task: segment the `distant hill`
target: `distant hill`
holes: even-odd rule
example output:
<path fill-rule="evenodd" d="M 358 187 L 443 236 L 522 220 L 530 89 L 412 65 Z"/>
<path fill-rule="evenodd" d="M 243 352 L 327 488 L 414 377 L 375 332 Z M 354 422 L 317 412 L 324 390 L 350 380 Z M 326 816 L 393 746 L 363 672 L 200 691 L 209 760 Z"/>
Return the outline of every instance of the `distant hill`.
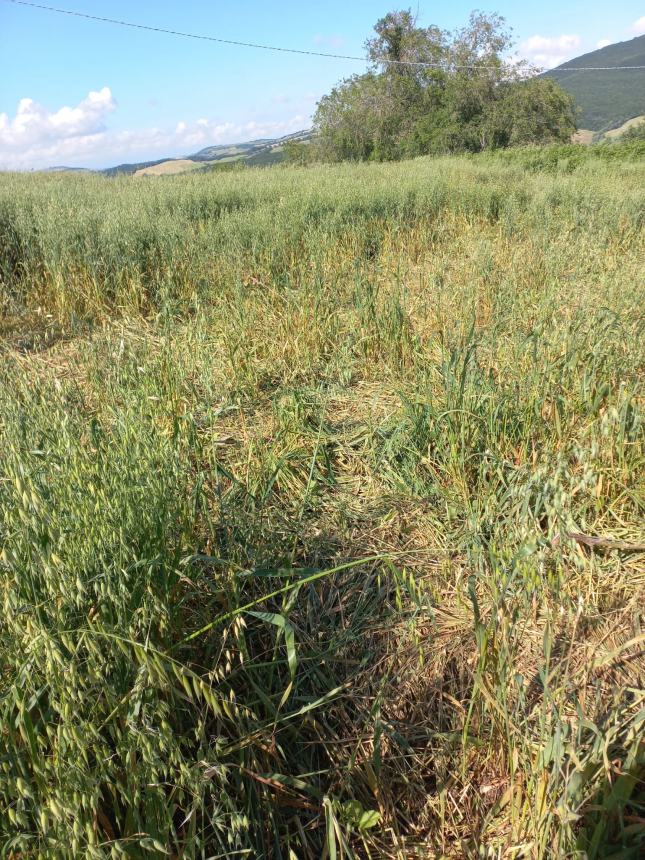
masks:
<path fill-rule="evenodd" d="M 228 145 L 217 145 L 207 147 L 188 157 L 192 160 L 200 162 L 205 162 L 220 161 L 224 159 L 245 158 L 254 153 L 272 145 L 276 142 L 271 139 L 262 139 L 253 141 Z"/>
<path fill-rule="evenodd" d="M 571 94 L 580 110 L 578 125 L 581 129 L 588 129 L 597 133 L 603 133 L 616 128 L 635 117 L 645 114 L 645 70 L 589 71 L 566 71 L 571 67 L 590 67 L 645 66 L 645 34 L 631 40 L 613 44 L 575 58 L 547 72 L 544 76 L 555 78 L 559 84 Z"/>
<path fill-rule="evenodd" d="M 136 163 L 125 163 L 100 171 L 106 176 L 125 175 L 167 175 L 180 173 L 227 163 L 240 162 L 250 165 L 266 165 L 278 163 L 284 159 L 284 146 L 288 141 L 307 142 L 311 139 L 311 131 L 304 130 L 274 139 L 262 139 L 232 144 L 216 145 L 205 148 L 184 158 L 172 159 L 159 159 L 152 161 Z"/>
<path fill-rule="evenodd" d="M 172 159 L 163 158 L 151 161 L 136 163 L 125 163 L 99 171 L 105 175 L 109 176 L 124 175 L 135 175 L 138 171 L 159 165 L 166 162 L 176 160 Z"/>
<path fill-rule="evenodd" d="M 80 167 L 58 166 L 54 166 L 45 169 L 41 172 L 93 172 L 87 168 Z"/>

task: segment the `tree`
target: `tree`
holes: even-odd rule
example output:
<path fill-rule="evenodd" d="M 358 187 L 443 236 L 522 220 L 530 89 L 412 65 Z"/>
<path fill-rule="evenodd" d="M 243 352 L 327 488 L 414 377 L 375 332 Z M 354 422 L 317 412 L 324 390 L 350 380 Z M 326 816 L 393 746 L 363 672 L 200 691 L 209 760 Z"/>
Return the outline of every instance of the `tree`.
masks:
<path fill-rule="evenodd" d="M 346 79 L 319 102 L 314 121 L 321 155 L 328 160 L 358 159 L 389 159 L 435 152 L 473 151 L 516 144 L 568 140 L 574 127 L 571 99 L 552 81 L 530 78 L 528 66 L 505 59 L 513 43 L 503 18 L 496 14 L 472 13 L 466 26 L 451 34 L 436 27 L 420 28 L 410 10 L 390 12 L 374 25 L 375 36 L 366 41 L 366 51 L 373 67 L 365 74 Z"/>
<path fill-rule="evenodd" d="M 375 66 L 382 65 L 385 72 L 418 77 L 427 77 L 428 69 L 433 65 L 441 66 L 447 57 L 446 32 L 437 27 L 420 28 L 416 26 L 416 19 L 409 10 L 390 12 L 378 21 L 374 27 L 376 36 L 366 41 L 365 46 L 369 58 Z M 403 64 L 418 64 L 417 67 Z"/>
<path fill-rule="evenodd" d="M 318 146 L 324 158 L 331 160 L 365 160 L 378 157 L 381 139 L 388 136 L 385 131 L 391 111 L 382 79 L 373 73 L 348 78 L 320 100 L 317 108 L 315 122 Z"/>
<path fill-rule="evenodd" d="M 428 107 L 430 89 L 443 87 L 445 74 L 441 66 L 446 60 L 445 33 L 438 28 L 418 28 L 412 13 L 408 10 L 390 13 L 378 21 L 374 28 L 376 35 L 364 44 L 373 68 L 365 74 L 346 79 L 319 102 L 314 122 L 323 157 L 333 160 L 356 159 L 384 160 L 400 157 L 406 147 L 406 140 L 413 135 L 412 129 L 417 119 Z"/>
<path fill-rule="evenodd" d="M 550 78 L 532 78 L 501 88 L 495 111 L 491 111 L 491 135 L 489 146 L 502 147 L 554 142 L 562 142 L 569 141 L 576 128 L 574 103 L 572 97 Z"/>
<path fill-rule="evenodd" d="M 491 143 L 489 129 L 491 108 L 498 99 L 505 81 L 516 79 L 519 73 L 515 65 L 504 60 L 503 56 L 512 46 L 512 38 L 503 18 L 497 14 L 488 15 L 478 12 L 472 12 L 467 26 L 457 31 L 453 36 L 450 49 L 451 73 L 448 83 L 446 97 L 450 118 L 445 137 L 446 150 L 453 151 L 465 150 L 476 151 L 486 148 Z"/>
<path fill-rule="evenodd" d="M 296 165 L 303 165 L 311 163 L 315 157 L 315 148 L 308 142 L 297 140 L 287 140 L 283 147 L 285 159 L 288 163 Z"/>

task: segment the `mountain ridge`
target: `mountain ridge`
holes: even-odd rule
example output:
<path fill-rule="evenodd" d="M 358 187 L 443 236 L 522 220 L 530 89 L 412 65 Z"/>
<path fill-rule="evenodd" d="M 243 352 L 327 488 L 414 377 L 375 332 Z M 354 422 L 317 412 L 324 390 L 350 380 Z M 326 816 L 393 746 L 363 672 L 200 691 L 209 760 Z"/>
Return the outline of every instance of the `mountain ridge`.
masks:
<path fill-rule="evenodd" d="M 614 43 L 579 56 L 543 73 L 543 77 L 550 77 L 572 95 L 579 111 L 578 124 L 581 129 L 588 129 L 599 134 L 615 129 L 634 117 L 645 114 L 645 69 L 627 69 L 615 67 L 634 66 L 645 66 L 645 34 L 626 41 Z"/>

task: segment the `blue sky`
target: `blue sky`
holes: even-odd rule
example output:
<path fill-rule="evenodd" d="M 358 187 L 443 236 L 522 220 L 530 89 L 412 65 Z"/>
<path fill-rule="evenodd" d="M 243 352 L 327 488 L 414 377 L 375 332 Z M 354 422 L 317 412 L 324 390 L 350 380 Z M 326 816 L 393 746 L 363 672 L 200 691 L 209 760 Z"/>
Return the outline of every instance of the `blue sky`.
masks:
<path fill-rule="evenodd" d="M 317 100 L 339 80 L 366 67 L 356 62 L 266 52 L 132 30 L 20 6 L 0 0 L 0 168 L 29 169 L 56 164 L 104 166 L 124 161 L 188 154 L 206 145 L 287 133 L 308 126 Z M 52 5 L 96 15 L 227 38 L 312 50 L 362 55 L 363 44 L 376 20 L 391 9 L 405 7 L 407 3 L 333 0 L 315 4 L 292 0 L 225 2 L 190 0 L 160 3 L 149 0 L 52 0 Z M 451 29 L 463 25 L 473 7 L 501 13 L 513 28 L 520 54 L 546 67 L 596 48 L 598 43 L 620 41 L 645 33 L 645 1 L 638 0 L 567 2 L 548 0 L 533 4 L 522 2 L 485 2 L 453 0 L 449 3 L 419 2 L 419 22 Z"/>

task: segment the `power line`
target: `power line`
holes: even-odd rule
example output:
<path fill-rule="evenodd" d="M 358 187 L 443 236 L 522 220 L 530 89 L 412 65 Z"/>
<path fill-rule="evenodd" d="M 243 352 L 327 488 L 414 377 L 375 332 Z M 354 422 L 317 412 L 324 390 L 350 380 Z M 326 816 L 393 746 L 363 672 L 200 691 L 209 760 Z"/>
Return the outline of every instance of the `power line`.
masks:
<path fill-rule="evenodd" d="M 350 55 L 314 51 L 226 39 L 208 35 L 192 33 L 126 21 L 30 2 L 26 0 L 3 0 L 7 2 L 22 6 L 80 18 L 92 21 L 111 24 L 140 30 L 240 47 L 300 55 L 364 62 L 368 62 L 369 58 Z M 424 68 L 446 69 L 446 64 L 433 62 L 380 59 L 379 63 L 396 66 L 408 66 Z M 561 72 L 572 71 L 603 71 L 644 70 L 645 65 L 635 65 L 633 66 L 579 67 L 567 67 L 551 71 Z M 454 70 L 499 71 L 499 66 L 484 66 L 472 64 L 455 64 L 449 63 L 448 68 Z"/>

